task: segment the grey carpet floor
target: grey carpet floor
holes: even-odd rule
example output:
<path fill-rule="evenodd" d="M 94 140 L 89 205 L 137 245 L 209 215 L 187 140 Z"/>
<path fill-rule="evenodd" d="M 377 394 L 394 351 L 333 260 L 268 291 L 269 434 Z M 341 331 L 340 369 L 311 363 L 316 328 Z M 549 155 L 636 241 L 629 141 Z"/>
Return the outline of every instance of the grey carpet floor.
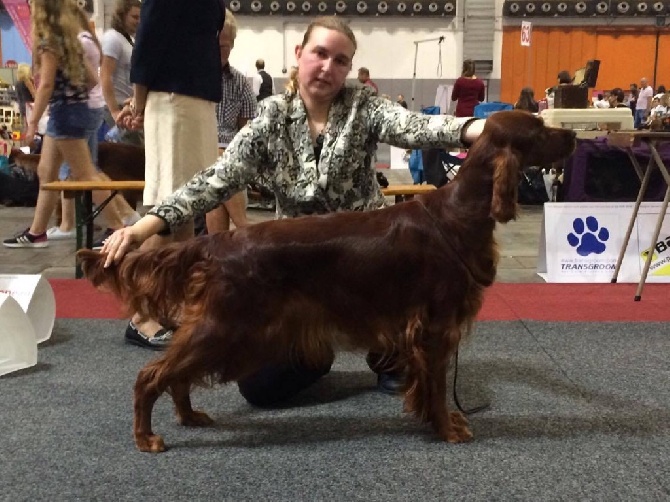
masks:
<path fill-rule="evenodd" d="M 483 322 L 462 350 L 459 373 L 459 397 L 466 407 L 488 402 L 491 408 L 470 417 L 475 438 L 470 444 L 450 445 L 438 441 L 428 427 L 402 412 L 401 400 L 375 392 L 375 379 L 360 354 L 340 354 L 332 372 L 281 410 L 262 410 L 249 407 L 233 385 L 195 391 L 194 406 L 208 410 L 217 426 L 198 430 L 176 425 L 168 397 L 160 398 L 154 414 L 154 431 L 163 435 L 170 451 L 157 455 L 136 452 L 132 438 L 132 387 L 138 369 L 154 354 L 122 343 L 123 321 L 83 320 L 58 320 L 51 340 L 40 348 L 38 367 L 0 378 L 0 501 L 143 500 L 399 501 L 404 500 L 625 500 L 646 501 L 670 499 L 670 378 L 667 356 L 670 352 L 670 325 L 662 323 L 592 324 L 587 323 Z"/>

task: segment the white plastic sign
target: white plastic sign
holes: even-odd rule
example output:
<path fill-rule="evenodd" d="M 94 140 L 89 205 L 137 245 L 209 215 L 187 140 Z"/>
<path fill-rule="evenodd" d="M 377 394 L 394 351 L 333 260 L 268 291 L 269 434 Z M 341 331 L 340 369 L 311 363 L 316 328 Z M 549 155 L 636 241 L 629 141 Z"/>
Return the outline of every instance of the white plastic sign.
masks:
<path fill-rule="evenodd" d="M 32 324 L 23 309 L 12 296 L 0 293 L 0 375 L 6 374 L 33 366 L 37 363 L 37 345 L 36 338 Z"/>
<path fill-rule="evenodd" d="M 611 281 L 618 256 L 624 240 L 628 223 L 632 214 L 634 204 L 626 202 L 614 203 L 546 203 L 544 207 L 538 264 L 538 272 L 547 282 L 570 283 L 607 283 Z M 644 202 L 640 207 L 617 279 L 618 282 L 637 283 L 640 279 L 647 250 L 650 246 L 661 203 L 655 202 Z M 666 216 L 658 241 L 655 245 L 651 268 L 646 282 L 670 282 L 670 218 Z"/>
<path fill-rule="evenodd" d="M 0 292 L 12 296 L 24 311 L 32 324 L 36 341 L 38 344 L 50 339 L 55 320 L 55 299 L 53 291 L 47 280 L 42 275 L 0 275 Z M 0 316 L 0 325 L 4 320 Z"/>

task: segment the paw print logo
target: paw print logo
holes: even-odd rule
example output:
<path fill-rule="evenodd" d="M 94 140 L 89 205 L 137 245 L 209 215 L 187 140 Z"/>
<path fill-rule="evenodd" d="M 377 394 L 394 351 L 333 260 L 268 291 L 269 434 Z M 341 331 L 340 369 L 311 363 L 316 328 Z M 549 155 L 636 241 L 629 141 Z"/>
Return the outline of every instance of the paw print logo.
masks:
<path fill-rule="evenodd" d="M 604 252 L 606 248 L 605 242 L 609 239 L 609 232 L 607 228 L 603 227 L 601 229 L 596 217 L 589 216 L 584 219 L 580 218 L 576 218 L 573 222 L 573 230 L 575 231 L 568 234 L 567 239 L 570 246 L 574 247 L 580 256 L 587 256 L 591 254 L 600 254 Z"/>

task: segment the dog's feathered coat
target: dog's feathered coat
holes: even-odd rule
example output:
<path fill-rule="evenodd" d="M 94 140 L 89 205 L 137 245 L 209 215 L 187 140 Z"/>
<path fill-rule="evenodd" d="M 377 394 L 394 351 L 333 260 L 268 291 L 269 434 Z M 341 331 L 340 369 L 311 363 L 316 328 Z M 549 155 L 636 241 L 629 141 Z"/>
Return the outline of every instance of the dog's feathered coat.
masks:
<path fill-rule="evenodd" d="M 86 275 L 95 285 L 106 287 L 122 299 L 129 308 L 177 329 L 168 350 L 141 370 L 136 381 L 134 435 L 140 451 L 163 451 L 163 439 L 151 431 L 151 412 L 156 399 L 167 390 L 173 397 L 179 422 L 185 425 L 204 425 L 212 422 L 206 414 L 192 410 L 189 395 L 191 385 L 212 380 L 223 382 L 237 381 L 264 366 L 296 357 L 314 366 L 329 357 L 337 347 L 400 353 L 400 363 L 408 368 L 404 407 L 432 425 L 441 438 L 452 443 L 472 438 L 465 418 L 457 412 L 448 413 L 446 402 L 446 377 L 448 362 L 482 306 L 483 290 L 494 281 L 498 256 L 493 234 L 496 221 L 505 222 L 517 216 L 516 190 L 520 168 L 553 162 L 569 154 L 574 149 L 574 134 L 570 131 L 546 128 L 541 120 L 525 112 L 497 112 L 488 119 L 482 136 L 476 141 L 454 182 L 420 198 L 377 211 L 341 213 L 262 223 L 227 233 L 203 237 L 151 251 L 129 253 L 118 265 L 103 269 L 104 256 L 86 250 L 79 255 Z"/>

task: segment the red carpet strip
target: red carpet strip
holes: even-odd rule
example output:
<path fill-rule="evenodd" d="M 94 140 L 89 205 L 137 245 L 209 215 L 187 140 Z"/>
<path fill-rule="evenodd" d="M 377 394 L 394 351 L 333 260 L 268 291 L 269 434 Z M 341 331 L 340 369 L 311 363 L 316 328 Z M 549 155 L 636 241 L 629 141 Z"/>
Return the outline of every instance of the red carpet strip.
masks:
<path fill-rule="evenodd" d="M 531 284 L 497 283 L 487 290 L 484 305 L 478 319 L 493 321 L 523 319 L 549 321 L 670 321 L 669 294 L 670 284 L 652 284 L 646 285 L 640 302 L 633 301 L 637 284 L 555 284 L 535 283 Z M 71 279 L 54 279 L 49 281 L 55 292 L 57 318 L 119 319 L 123 317 L 121 305 L 112 295 L 95 290 L 88 281 Z"/>

